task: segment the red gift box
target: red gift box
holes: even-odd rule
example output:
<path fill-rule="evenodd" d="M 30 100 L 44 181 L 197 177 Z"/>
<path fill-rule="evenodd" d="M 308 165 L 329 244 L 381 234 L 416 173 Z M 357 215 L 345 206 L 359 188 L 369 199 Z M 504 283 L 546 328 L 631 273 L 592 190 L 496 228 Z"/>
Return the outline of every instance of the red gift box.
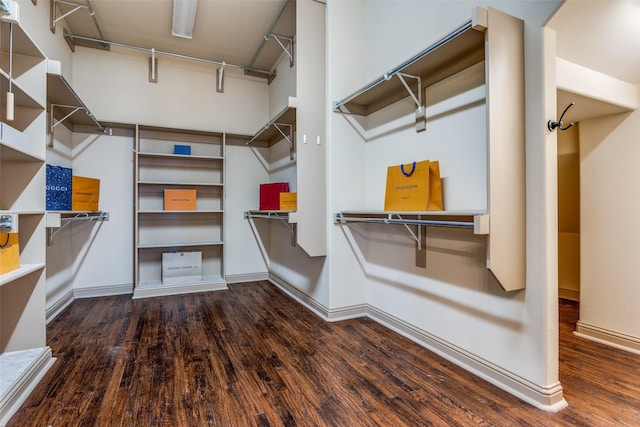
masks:
<path fill-rule="evenodd" d="M 286 182 L 278 182 L 274 183 L 260 184 L 260 210 L 280 210 L 280 192 L 289 192 L 289 184 Z"/>

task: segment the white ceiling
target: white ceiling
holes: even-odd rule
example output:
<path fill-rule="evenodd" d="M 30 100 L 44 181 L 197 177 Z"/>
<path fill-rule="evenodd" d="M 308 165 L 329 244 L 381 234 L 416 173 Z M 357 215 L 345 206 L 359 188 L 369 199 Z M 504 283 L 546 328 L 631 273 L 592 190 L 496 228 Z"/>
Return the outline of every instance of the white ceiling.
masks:
<path fill-rule="evenodd" d="M 292 38 L 295 34 L 295 0 L 198 0 L 196 20 L 192 40 L 171 36 L 173 0 L 89 0 L 102 33 L 101 38 L 86 8 L 75 12 L 56 25 L 57 32 L 62 25 L 69 33 L 94 38 L 100 38 L 113 42 L 184 55 L 264 70 L 271 70 L 278 57 L 283 54 L 283 50 L 273 38 L 265 43 L 264 38 L 269 32 Z M 74 7 L 58 2 L 56 16 L 61 16 Z M 80 45 L 87 42 L 74 38 L 74 44 Z M 83 0 L 72 0 L 79 4 L 85 4 Z"/>

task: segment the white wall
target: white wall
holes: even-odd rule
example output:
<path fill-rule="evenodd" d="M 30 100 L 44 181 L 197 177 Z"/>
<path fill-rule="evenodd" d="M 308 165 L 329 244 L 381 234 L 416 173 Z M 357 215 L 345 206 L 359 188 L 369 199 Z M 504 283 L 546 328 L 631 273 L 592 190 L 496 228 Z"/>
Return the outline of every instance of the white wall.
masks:
<path fill-rule="evenodd" d="M 637 219 L 640 215 L 640 199 L 637 195 L 635 183 L 640 182 L 640 170 L 637 165 L 640 154 L 638 139 L 640 132 L 640 111 L 627 114 L 619 114 L 580 122 L 581 214 L 581 270 L 580 329 L 594 336 L 602 338 L 610 342 L 625 345 L 640 352 L 640 313 L 637 308 L 637 303 L 640 299 L 640 266 L 637 261 L 640 250 L 640 226 Z"/>
<path fill-rule="evenodd" d="M 230 145 L 226 147 L 225 169 L 226 173 L 225 190 L 225 273 L 228 281 L 245 281 L 252 275 L 266 275 L 267 266 L 260 252 L 248 221 L 243 217 L 245 210 L 258 210 L 259 192 L 259 183 L 268 181 L 268 173 L 260 154 L 251 148 Z"/>
<path fill-rule="evenodd" d="M 556 409 L 563 406 L 557 371 L 557 260 L 553 262 L 557 241 L 556 188 L 540 183 L 555 182 L 555 149 L 545 144 L 546 135 L 544 126 L 527 125 L 527 287 L 525 291 L 505 293 L 485 269 L 485 245 L 483 238 L 462 230 L 429 230 L 427 236 L 427 269 L 414 267 L 414 243 L 400 228 L 373 226 L 333 227 L 331 243 L 332 283 L 331 309 L 336 310 L 366 301 L 380 317 L 408 335 L 538 406 Z M 386 166 L 421 159 L 439 159 L 445 181 L 445 209 L 482 209 L 486 201 L 484 156 L 485 134 L 482 87 L 452 97 L 432 109 L 425 133 L 417 134 L 410 128 L 412 119 L 399 113 L 411 114 L 412 109 L 398 104 L 378 114 L 394 119 L 391 124 L 381 125 L 381 117 L 368 117 L 368 132 L 362 133 L 352 118 L 332 113 L 330 149 L 331 210 L 382 209 Z M 478 2 L 364 2 L 329 2 L 330 100 L 340 99 L 442 37 L 470 18 L 474 6 L 487 6 Z M 487 2 L 491 6 L 525 20 L 527 123 L 545 123 L 544 117 L 555 112 L 555 88 L 549 78 L 548 56 L 542 26 L 560 2 Z M 363 37 L 347 47 L 340 44 L 358 34 L 345 20 L 364 13 L 364 24 L 356 18 L 354 27 L 363 29 Z M 363 62 L 352 61 L 359 54 Z"/>
<path fill-rule="evenodd" d="M 60 61 L 69 65 L 63 66 L 62 73 L 69 81 L 72 77 L 72 69 L 71 65 L 72 57 L 72 51 L 64 40 L 62 28 L 58 27 L 55 34 L 50 31 L 50 0 L 39 0 L 35 6 L 31 0 L 18 0 L 20 7 L 21 24 L 43 52 L 47 58 Z"/>
<path fill-rule="evenodd" d="M 71 242 L 71 228 L 67 227 L 63 229 L 55 229 L 56 234 L 51 240 L 51 244 L 47 246 L 46 255 L 46 303 L 47 311 L 50 315 L 54 315 L 58 303 L 70 300 L 73 294 L 73 277 Z M 72 133 L 65 127 L 59 124 L 54 131 L 54 146 L 47 149 L 46 162 L 51 165 L 72 168 Z"/>
<path fill-rule="evenodd" d="M 149 83 L 148 78 L 149 70 L 148 63 L 150 55 L 135 50 L 113 47 L 110 52 L 87 48 L 78 47 L 73 58 L 74 75 L 73 86 L 78 94 L 100 120 L 109 122 L 128 123 L 207 131 L 220 131 L 248 135 L 253 134 L 260 125 L 266 123 L 268 116 L 268 87 L 264 79 L 243 76 L 242 71 L 232 69 L 224 70 L 224 93 L 216 92 L 216 69 L 213 65 L 165 56 L 158 56 L 158 83 Z"/>
<path fill-rule="evenodd" d="M 100 179 L 100 194 L 99 209 L 109 213 L 109 221 L 95 222 L 78 222 L 72 224 L 73 282 L 76 294 L 89 296 L 131 292 L 133 280 L 133 139 L 129 136 L 111 136 L 73 133 L 73 175 Z"/>
<path fill-rule="evenodd" d="M 578 124 L 567 130 L 557 134 L 558 142 L 558 252 L 559 256 L 558 269 L 559 296 L 565 298 L 579 301 L 580 289 L 580 170 Z"/>

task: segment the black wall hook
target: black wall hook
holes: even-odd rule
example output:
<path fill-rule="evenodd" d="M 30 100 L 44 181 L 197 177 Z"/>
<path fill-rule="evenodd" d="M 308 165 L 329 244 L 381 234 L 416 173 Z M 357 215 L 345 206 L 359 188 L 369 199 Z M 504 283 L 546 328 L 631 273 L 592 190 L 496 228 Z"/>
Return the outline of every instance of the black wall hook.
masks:
<path fill-rule="evenodd" d="M 576 103 L 572 102 L 565 108 L 565 109 L 560 117 L 559 121 L 555 121 L 549 120 L 547 126 L 549 130 L 549 131 L 553 131 L 557 128 L 558 128 L 563 131 L 568 129 L 572 127 L 574 124 L 572 121 L 568 126 L 564 127 L 563 126 L 563 119 L 568 110 Z"/>

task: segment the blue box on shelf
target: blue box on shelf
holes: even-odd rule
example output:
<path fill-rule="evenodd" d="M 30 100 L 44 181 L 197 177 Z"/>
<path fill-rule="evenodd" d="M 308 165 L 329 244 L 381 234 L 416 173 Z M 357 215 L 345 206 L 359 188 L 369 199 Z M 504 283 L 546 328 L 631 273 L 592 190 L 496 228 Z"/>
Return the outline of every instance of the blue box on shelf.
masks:
<path fill-rule="evenodd" d="M 176 145 L 178 144 L 174 145 L 174 154 L 183 155 L 191 155 L 191 146 L 187 145 Z"/>

